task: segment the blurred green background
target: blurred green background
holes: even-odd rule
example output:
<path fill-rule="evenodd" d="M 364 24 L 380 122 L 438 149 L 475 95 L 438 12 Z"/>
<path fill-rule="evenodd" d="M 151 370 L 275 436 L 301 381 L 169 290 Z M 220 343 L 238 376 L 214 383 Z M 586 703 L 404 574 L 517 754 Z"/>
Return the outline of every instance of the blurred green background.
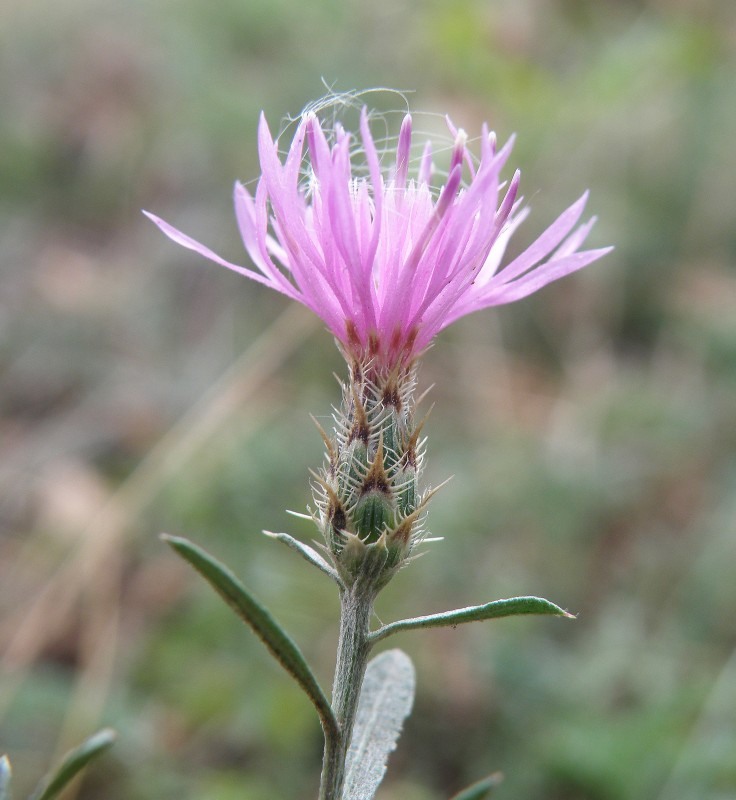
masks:
<path fill-rule="evenodd" d="M 258 531 L 282 529 L 309 541 L 314 531 L 284 512 L 309 503 L 308 469 L 321 463 L 321 441 L 307 414 L 328 414 L 342 365 L 330 337 L 300 308 L 169 243 L 139 212 L 148 207 L 233 260 L 246 264 L 230 205 L 232 181 L 257 177 L 256 123 L 262 108 L 274 127 L 326 91 L 386 86 L 408 90 L 411 109 L 449 114 L 473 136 L 487 119 L 502 140 L 518 132 L 514 155 L 533 214 L 516 236 L 520 249 L 588 186 L 589 212 L 600 215 L 590 243 L 617 247 L 607 259 L 521 303 L 469 317 L 444 333 L 425 359 L 419 379 L 436 404 L 430 423 L 428 484 L 456 476 L 431 504 L 430 529 L 445 538 L 387 588 L 376 609 L 383 622 L 517 594 L 542 594 L 579 614 L 578 620 L 510 620 L 395 638 L 418 664 L 418 699 L 379 795 L 380 800 L 440 800 L 495 769 L 507 776 L 493 797 L 550 800 L 703 800 L 736 798 L 736 155 L 736 7 L 732 0 L 457 0 L 346 2 L 279 0 L 29 0 L 0 7 L 0 441 L 0 650 L 0 746 L 14 762 L 17 797 L 66 748 L 105 723 L 120 731 L 117 746 L 68 797 L 120 800 L 255 800 L 315 797 L 322 739 L 312 708 L 251 635 L 156 537 L 162 530 L 191 537 L 228 563 L 296 636 L 325 686 L 331 683 L 338 603 L 329 581 Z M 375 95 L 383 108 L 402 107 L 397 96 Z"/>

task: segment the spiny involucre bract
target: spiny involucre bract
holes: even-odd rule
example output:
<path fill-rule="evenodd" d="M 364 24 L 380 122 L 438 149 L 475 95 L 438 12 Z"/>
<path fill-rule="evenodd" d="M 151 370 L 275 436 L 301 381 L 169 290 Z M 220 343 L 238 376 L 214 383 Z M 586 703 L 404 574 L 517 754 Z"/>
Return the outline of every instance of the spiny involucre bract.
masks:
<path fill-rule="evenodd" d="M 424 441 L 420 439 L 422 423 L 416 424 L 414 412 L 415 369 L 387 372 L 372 370 L 372 364 L 352 364 L 349 381 L 343 386 L 343 401 L 341 409 L 336 409 L 334 437 L 330 438 L 320 427 L 327 448 L 326 467 L 315 478 L 316 519 L 340 576 L 348 586 L 360 578 L 378 589 L 388 581 L 423 538 L 423 511 L 431 493 L 421 494 L 419 485 L 424 454 Z"/>

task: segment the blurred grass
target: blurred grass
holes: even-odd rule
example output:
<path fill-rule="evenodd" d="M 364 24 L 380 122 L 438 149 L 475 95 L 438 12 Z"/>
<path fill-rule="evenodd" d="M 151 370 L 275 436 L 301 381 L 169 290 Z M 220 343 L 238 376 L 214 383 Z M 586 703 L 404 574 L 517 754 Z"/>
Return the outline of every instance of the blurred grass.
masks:
<path fill-rule="evenodd" d="M 495 795 L 550 800 L 705 800 L 736 797 L 735 549 L 736 545 L 736 292 L 735 259 L 736 17 L 731 0 L 654 2 L 512 1 L 245 2 L 69 0 L 56 6 L 33 1 L 0 8 L 0 259 L 3 289 L 0 298 L 0 605 L 0 745 L 14 762 L 18 793 L 36 781 L 51 757 L 104 721 L 122 733 L 114 751 L 77 790 L 79 798 L 251 800 L 315 795 L 321 739 L 311 708 L 234 618 L 157 541 L 160 529 L 190 536 L 227 561 L 296 636 L 325 685 L 331 678 L 337 611 L 331 585 L 257 532 L 267 526 L 310 539 L 310 526 L 284 514 L 308 503 L 307 468 L 320 463 L 320 441 L 306 415 L 326 415 L 337 396 L 331 373 L 342 369 L 334 346 L 297 310 L 281 318 L 285 301 L 172 247 L 139 215 L 148 207 L 237 261 L 243 259 L 228 199 L 233 180 L 257 176 L 255 126 L 262 107 L 274 125 L 324 92 L 323 79 L 338 90 L 384 85 L 413 90 L 411 108 L 450 114 L 472 134 L 486 118 L 503 139 L 517 131 L 516 159 L 533 213 L 520 235 L 519 248 L 588 186 L 591 212 L 600 216 L 593 243 L 617 245 L 612 257 L 521 304 L 476 316 L 447 331 L 426 358 L 420 377 L 437 405 L 430 421 L 429 483 L 456 476 L 432 503 L 431 528 L 445 538 L 388 588 L 377 609 L 383 621 L 523 593 L 540 593 L 580 614 L 577 622 L 529 620 L 403 636 L 400 643 L 418 663 L 419 699 L 379 796 L 385 800 L 439 800 L 497 768 L 507 777 Z"/>

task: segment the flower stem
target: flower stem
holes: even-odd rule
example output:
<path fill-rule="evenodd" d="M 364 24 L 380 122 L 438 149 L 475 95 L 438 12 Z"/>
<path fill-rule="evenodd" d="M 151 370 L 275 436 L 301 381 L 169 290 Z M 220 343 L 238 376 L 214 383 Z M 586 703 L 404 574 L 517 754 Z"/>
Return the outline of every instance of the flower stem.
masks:
<path fill-rule="evenodd" d="M 363 679 L 371 646 L 369 639 L 369 626 L 373 608 L 374 591 L 358 581 L 351 587 L 341 591 L 341 617 L 336 666 L 332 694 L 332 706 L 338 725 L 338 736 L 332 740 L 326 738 L 319 800 L 342 800 L 342 793 L 345 776 L 345 762 L 352 734 Z"/>

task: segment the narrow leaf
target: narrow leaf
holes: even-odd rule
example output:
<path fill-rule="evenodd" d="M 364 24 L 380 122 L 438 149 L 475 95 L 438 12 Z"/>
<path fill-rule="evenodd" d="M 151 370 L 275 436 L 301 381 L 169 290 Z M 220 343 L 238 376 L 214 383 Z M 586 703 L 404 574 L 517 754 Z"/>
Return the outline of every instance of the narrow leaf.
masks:
<path fill-rule="evenodd" d="M 276 533 L 263 530 L 264 534 L 283 543 L 300 554 L 304 559 L 315 566 L 335 581 L 339 586 L 343 585 L 341 580 L 337 572 L 318 552 L 308 545 L 285 533 Z"/>
<path fill-rule="evenodd" d="M 483 800 L 489 795 L 492 790 L 502 782 L 503 776 L 499 773 L 495 773 L 470 786 L 453 796 L 452 800 Z"/>
<path fill-rule="evenodd" d="M 113 743 L 116 737 L 115 732 L 110 729 L 102 729 L 65 755 L 60 765 L 47 776 L 43 780 L 28 800 L 51 800 L 59 795 L 60 793 L 79 772 L 92 760 L 108 749 Z"/>
<path fill-rule="evenodd" d="M 346 779 L 343 797 L 352 800 L 372 800 L 386 770 L 388 756 L 395 748 L 404 721 L 410 712 L 413 703 L 415 687 L 415 672 L 410 658 L 400 650 L 396 649 L 382 653 L 368 664 L 362 686 L 354 729 L 346 761 Z"/>
<path fill-rule="evenodd" d="M 200 573 L 235 612 L 257 635 L 276 659 L 296 681 L 306 693 L 314 705 L 320 717 L 326 737 L 337 737 L 337 723 L 329 703 L 299 648 L 266 609 L 255 599 L 226 567 L 203 550 L 185 539 L 164 534 L 161 538 Z"/>
<path fill-rule="evenodd" d="M 10 762 L 6 754 L 0 757 L 0 800 L 10 800 L 10 784 L 12 773 Z"/>
<path fill-rule="evenodd" d="M 430 627 L 451 626 L 471 622 L 518 615 L 543 614 L 574 618 L 574 616 L 551 602 L 538 597 L 528 596 L 494 601 L 484 605 L 469 607 L 446 612 L 398 621 L 381 627 L 370 635 L 369 640 L 374 643 L 398 631 Z"/>

